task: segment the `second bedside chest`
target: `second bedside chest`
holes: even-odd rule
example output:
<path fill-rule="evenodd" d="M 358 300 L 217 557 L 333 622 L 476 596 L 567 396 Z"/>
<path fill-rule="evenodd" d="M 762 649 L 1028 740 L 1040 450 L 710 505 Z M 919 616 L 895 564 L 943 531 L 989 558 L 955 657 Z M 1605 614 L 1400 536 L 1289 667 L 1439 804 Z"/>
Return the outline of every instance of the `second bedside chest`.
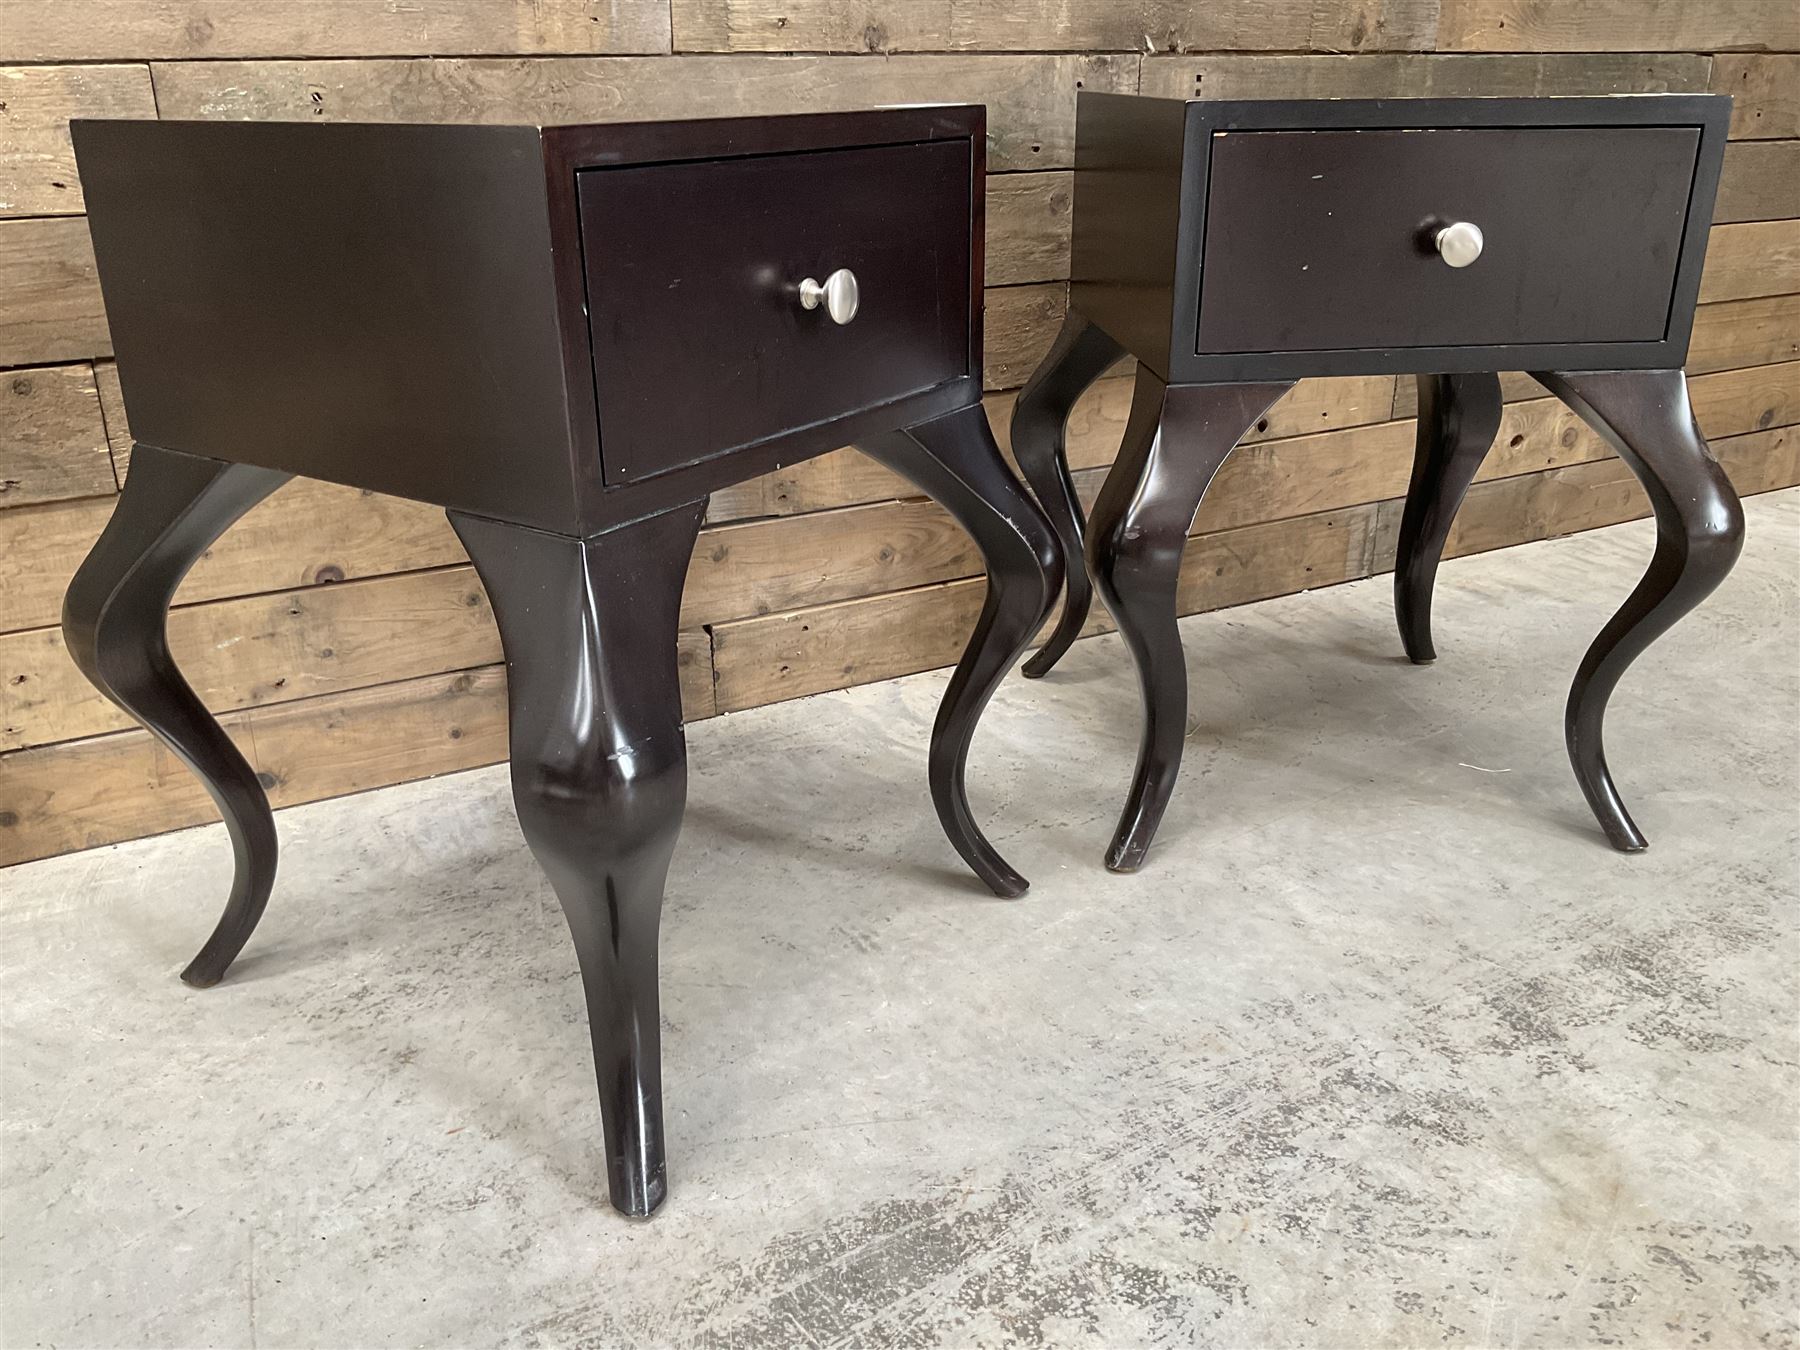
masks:
<path fill-rule="evenodd" d="M 1206 487 L 1243 433 L 1301 377 L 1414 373 L 1420 382 L 1418 450 L 1398 543 L 1395 590 L 1402 640 L 1413 661 L 1432 660 L 1429 598 L 1453 515 L 1495 437 L 1502 406 L 1496 370 L 1524 369 L 1592 425 L 1643 480 L 1658 520 L 1658 545 L 1644 580 L 1586 653 L 1567 704 L 1566 738 L 1577 778 L 1610 841 L 1623 851 L 1645 847 L 1609 775 L 1600 737 L 1607 698 L 1630 661 L 1723 579 L 1742 545 L 1738 500 L 1693 422 L 1683 371 L 1731 103 L 1717 96 L 1359 101 L 1187 102 L 1086 93 L 1079 96 L 1070 311 L 1053 349 L 1015 405 L 1013 451 L 1074 557 L 1083 550 L 1084 524 L 1063 453 L 1063 425 L 1079 395 L 1121 355 L 1138 359 L 1135 395 L 1123 444 L 1085 527 L 1087 570 L 1072 566 L 1061 625 L 1026 673 L 1044 675 L 1080 631 L 1089 607 L 1090 572 L 1139 668 L 1145 718 L 1137 768 L 1107 862 L 1125 871 L 1142 863 L 1175 784 L 1186 729 L 1187 677 L 1175 615 L 1179 557 Z"/>

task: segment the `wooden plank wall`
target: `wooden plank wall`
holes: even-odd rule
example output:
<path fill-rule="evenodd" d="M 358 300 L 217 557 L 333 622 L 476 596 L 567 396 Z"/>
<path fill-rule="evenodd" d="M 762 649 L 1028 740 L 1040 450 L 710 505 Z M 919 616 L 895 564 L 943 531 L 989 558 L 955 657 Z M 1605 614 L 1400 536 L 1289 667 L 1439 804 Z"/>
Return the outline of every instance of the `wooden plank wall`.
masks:
<path fill-rule="evenodd" d="M 66 657 L 56 625 L 61 588 L 107 517 L 130 455 L 66 125 L 71 116 L 488 121 L 606 119 L 819 109 L 915 100 L 976 99 L 991 109 L 987 401 L 997 429 L 1057 324 L 1066 282 L 1074 94 L 1077 88 L 1227 96 L 1547 94 L 1716 89 L 1738 99 L 1692 359 L 1698 417 L 1744 493 L 1800 482 L 1800 21 L 1791 0 L 1084 0 L 426 0 L 0 0 L 0 864 L 203 822 L 211 805 L 178 763 L 85 686 Z M 281 805 L 501 760 L 505 749 L 501 657 L 484 593 L 439 513 L 399 500 L 301 482 L 259 507 L 199 564 L 179 595 L 172 640 L 200 694 L 220 711 Z M 682 645 L 686 706 L 695 718 L 951 663 L 977 610 L 982 589 L 976 552 L 940 511 L 849 450 L 717 495 L 690 573 Z M 1212 491 L 1184 566 L 1182 602 L 1194 611 L 1357 578 L 1388 568 L 1412 441 L 1412 384 L 1380 378 L 1306 382 L 1270 413 Z M 1453 554 L 1498 547 L 1645 515 L 1642 492 L 1595 438 L 1526 381 L 1514 379 L 1499 445 L 1456 530 Z M 1121 431 L 1129 383 L 1109 378 L 1076 411 L 1072 450 L 1090 495 Z"/>

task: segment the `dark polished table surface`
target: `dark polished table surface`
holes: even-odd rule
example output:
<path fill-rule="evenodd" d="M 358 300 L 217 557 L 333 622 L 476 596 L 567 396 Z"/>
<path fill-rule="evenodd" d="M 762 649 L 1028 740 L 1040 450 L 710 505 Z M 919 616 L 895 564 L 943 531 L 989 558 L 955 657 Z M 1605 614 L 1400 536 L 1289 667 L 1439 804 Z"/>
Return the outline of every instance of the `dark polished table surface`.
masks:
<path fill-rule="evenodd" d="M 173 664 L 164 634 L 168 605 L 187 568 L 240 515 L 296 473 L 443 505 L 491 595 L 507 662 L 512 780 L 520 827 L 563 904 L 584 976 L 613 1205 L 644 1216 L 665 1199 L 657 973 L 659 912 L 686 796 L 686 755 L 676 670 L 676 629 L 683 583 L 709 492 L 852 442 L 947 507 L 981 547 L 988 597 L 931 732 L 929 789 L 952 845 L 997 895 L 1020 895 L 1027 883 L 981 835 L 962 786 L 969 743 L 986 700 L 1049 614 L 1062 581 L 1059 542 L 996 448 L 980 403 L 985 110 L 944 106 L 843 114 L 551 128 L 77 121 L 73 131 L 124 397 L 137 443 L 115 516 L 70 585 L 63 617 L 69 651 L 92 682 L 168 744 L 203 780 L 227 821 L 238 866 L 222 920 L 183 977 L 200 987 L 218 982 L 261 918 L 276 873 L 276 829 L 262 785 Z"/>
<path fill-rule="evenodd" d="M 1608 699 L 1629 663 L 1724 579 L 1742 547 L 1743 516 L 1735 494 L 1694 423 L 1683 372 L 1731 107 L 1727 96 L 1223 102 L 1084 93 L 1079 96 L 1069 314 L 1052 350 L 1014 405 L 1013 452 L 1056 527 L 1071 562 L 1061 624 L 1025 672 L 1046 675 L 1081 630 L 1097 586 L 1139 670 L 1145 714 L 1138 763 L 1106 865 L 1125 872 L 1142 865 L 1176 783 L 1186 731 L 1188 680 L 1176 616 L 1177 567 L 1204 491 L 1239 439 L 1299 377 L 1415 373 L 1419 386 L 1418 446 L 1398 541 L 1394 594 L 1403 646 L 1415 663 L 1434 660 L 1430 595 L 1455 512 L 1495 438 L 1502 406 L 1498 370 L 1526 370 L 1597 430 L 1645 484 L 1659 536 L 1646 576 L 1585 654 L 1569 696 L 1564 731 L 1578 782 L 1612 845 L 1627 852 L 1645 847 L 1606 766 L 1601 730 Z M 1064 456 L 1065 422 L 1078 397 L 1125 354 L 1139 363 L 1127 431 L 1090 516 L 1084 521 Z"/>

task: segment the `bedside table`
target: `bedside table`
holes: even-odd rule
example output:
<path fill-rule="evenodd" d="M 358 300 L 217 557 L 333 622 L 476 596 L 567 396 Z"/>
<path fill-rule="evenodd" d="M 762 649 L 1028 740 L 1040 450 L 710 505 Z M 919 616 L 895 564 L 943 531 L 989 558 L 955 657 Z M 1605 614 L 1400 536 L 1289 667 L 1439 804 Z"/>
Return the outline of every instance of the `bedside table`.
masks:
<path fill-rule="evenodd" d="M 259 921 L 275 875 L 277 838 L 263 787 L 173 665 L 164 636 L 167 607 L 186 570 L 237 517 L 297 473 L 445 506 L 494 604 L 507 665 L 513 790 L 521 829 L 562 902 L 581 961 L 600 1094 L 611 1200 L 625 1214 L 648 1215 L 666 1195 L 659 1062 L 658 923 L 687 788 L 675 634 L 684 580 L 709 492 L 853 442 L 943 504 L 977 541 L 987 564 L 989 597 L 941 705 L 928 756 L 931 794 L 953 846 L 996 894 L 1019 895 L 1027 885 L 981 835 L 963 792 L 964 763 L 978 716 L 1003 675 L 1047 616 L 1061 584 L 1060 548 L 1047 522 L 1000 457 L 980 406 L 985 109 L 948 106 L 843 114 L 559 128 L 77 121 L 73 132 L 135 450 L 115 516 L 68 588 L 63 624 L 69 650 L 90 681 L 167 743 L 207 785 L 229 828 L 238 867 L 222 920 L 183 978 L 201 987 L 218 982 Z"/>
<path fill-rule="evenodd" d="M 1013 451 L 1072 557 L 1082 554 L 1084 526 L 1063 453 L 1064 424 L 1077 397 L 1123 354 L 1139 362 L 1124 442 L 1085 527 L 1088 571 L 1071 566 L 1062 622 L 1025 673 L 1047 674 L 1080 631 L 1090 605 L 1090 571 L 1139 669 L 1145 715 L 1138 765 L 1106 864 L 1122 872 L 1142 864 L 1180 770 L 1188 691 L 1175 611 L 1178 560 L 1207 485 L 1243 433 L 1301 377 L 1416 373 L 1419 384 L 1419 441 L 1398 544 L 1395 595 L 1402 640 L 1412 661 L 1431 661 L 1430 592 L 1454 513 L 1494 439 L 1502 405 L 1497 370 L 1524 369 L 1596 428 L 1647 487 L 1659 536 L 1648 573 L 1581 662 L 1566 710 L 1566 740 L 1577 778 L 1611 843 L 1625 852 L 1645 847 L 1607 769 L 1601 730 L 1608 697 L 1631 660 L 1720 583 L 1742 548 L 1742 512 L 1692 419 L 1683 371 L 1731 105 L 1723 96 L 1358 101 L 1189 102 L 1087 93 L 1079 95 L 1071 297 L 1065 327 L 1014 408 Z"/>

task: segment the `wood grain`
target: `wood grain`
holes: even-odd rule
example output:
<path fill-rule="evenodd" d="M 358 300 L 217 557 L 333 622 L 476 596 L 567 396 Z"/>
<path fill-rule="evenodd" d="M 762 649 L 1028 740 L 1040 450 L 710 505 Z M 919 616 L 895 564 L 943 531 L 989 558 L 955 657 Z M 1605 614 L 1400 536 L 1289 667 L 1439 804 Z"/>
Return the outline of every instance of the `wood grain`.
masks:
<path fill-rule="evenodd" d="M 971 629 L 985 593 L 985 581 L 968 580 L 718 626 L 713 631 L 718 708 L 724 712 L 938 667 L 954 662 Z M 1248 601 L 1363 575 L 1371 564 L 1377 509 L 1371 504 L 1348 511 L 1212 535 L 1192 542 L 1182 560 L 1179 602 L 1183 613 Z M 1102 613 L 1091 622 L 1093 632 L 1109 627 Z"/>
<path fill-rule="evenodd" d="M 874 0 L 867 4 L 847 4 L 842 0 L 673 0 L 673 37 L 677 51 L 736 52 L 801 51 L 811 52 L 1172 50 L 1249 49 L 1360 51 L 1430 47 L 1437 13 L 1436 0 L 1242 0 L 1229 4 L 1195 4 L 1188 0 L 1139 0 L 1072 4 L 1065 0 L 1009 0 L 1003 4 L 954 3 L 950 0 Z"/>
<path fill-rule="evenodd" d="M 713 494 L 709 521 L 810 512 L 917 494 L 910 484 L 853 450 L 841 450 Z M 1302 382 L 1246 434 L 1249 442 L 1385 420 L 1390 406 L 1393 381 L 1388 375 Z M 1087 468 L 1111 463 L 1122 435 L 1131 399 L 1131 379 L 1111 376 L 1098 382 L 1075 406 L 1067 428 L 1067 451 L 1072 468 Z M 1010 455 L 1009 428 L 1016 392 L 987 394 L 983 405 L 1000 446 Z"/>
<path fill-rule="evenodd" d="M 0 367 L 63 362 L 110 354 L 111 349 L 85 217 L 0 220 Z"/>
<path fill-rule="evenodd" d="M 93 367 L 108 446 L 113 459 L 115 480 L 122 485 L 128 468 L 130 451 L 132 443 L 116 366 L 112 361 L 95 362 Z"/>
<path fill-rule="evenodd" d="M 1714 219 L 1718 222 L 1766 221 L 1795 216 L 1800 210 L 1800 140 L 1746 140 L 1727 144 Z"/>
<path fill-rule="evenodd" d="M 1642 488 L 1621 461 L 1611 458 L 1539 474 L 1472 486 L 1447 542 L 1445 557 L 1459 557 L 1538 539 L 1557 537 L 1649 516 L 1650 506 Z M 1795 486 L 1800 480 L 1800 436 L 1792 427 L 1720 441 L 1713 448 L 1740 495 L 1747 495 Z M 1393 546 L 1403 505 L 1401 501 L 1382 503 L 1380 550 L 1384 570 L 1393 566 Z"/>
<path fill-rule="evenodd" d="M 987 389 L 1010 389 L 1024 385 L 1052 344 L 1066 312 L 1067 292 L 1066 282 L 1024 286 L 989 288 L 986 294 L 984 349 L 984 384 Z"/>
<path fill-rule="evenodd" d="M 296 480 L 253 509 L 199 560 L 176 596 L 177 605 L 451 564 L 467 560 L 440 509 L 330 484 Z M 69 578 L 110 517 L 113 504 L 109 498 L 17 507 L 0 513 L 0 632 L 55 625 Z"/>
<path fill-rule="evenodd" d="M 92 368 L 86 364 L 0 372 L 0 509 L 71 498 L 110 496 L 116 487 L 107 445 L 100 400 Z"/>
<path fill-rule="evenodd" d="M 1442 0 L 1435 45 L 1444 51 L 1706 51 L 1739 47 L 1789 51 L 1800 48 L 1800 15 L 1787 0 L 1706 0 L 1702 3 L 1659 0 Z"/>
<path fill-rule="evenodd" d="M 1702 306 L 1698 309 L 1685 370 L 1695 375 L 1800 359 L 1800 295 L 1783 295 Z M 1523 372 L 1502 373 L 1502 392 L 1508 400 L 1539 398 L 1543 388 Z M 1416 380 L 1404 376 L 1396 382 L 1394 416 L 1411 418 L 1416 410 Z"/>
<path fill-rule="evenodd" d="M 151 67 L 162 117 L 560 123 L 837 110 L 900 102 L 976 101 L 988 105 L 990 171 L 1071 167 L 1076 88 L 1129 92 L 1137 81 L 1135 56 L 954 55 L 905 57 L 723 56 L 485 59 L 156 63 Z"/>
<path fill-rule="evenodd" d="M 406 4 L 365 0 L 53 0 L 0 0 L 0 61 L 61 62 L 197 58 L 412 55 L 648 53 L 669 51 L 669 20 L 666 6 L 653 3 L 610 3 L 605 0 L 406 0 Z"/>
<path fill-rule="evenodd" d="M 220 720 L 265 782 L 272 804 L 281 807 L 504 761 L 507 745 L 504 672 L 496 665 L 233 713 Z M 12 753 L 0 760 L 0 866 L 212 821 L 219 817 L 197 781 L 178 760 L 144 731 L 128 731 L 77 742 Z M 684 632 L 677 641 L 684 713 L 689 722 L 713 715 L 708 636 Z"/>
<path fill-rule="evenodd" d="M 1728 94 L 1734 98 L 1730 135 L 1733 139 L 1800 137 L 1800 56 L 1722 52 L 1713 58 L 1710 86 L 1712 92 Z"/>
<path fill-rule="evenodd" d="M 156 111 L 147 64 L 113 66 L 70 66 L 0 67 L 0 217 L 75 214 L 85 209 L 67 125 L 72 117 L 155 117 Z"/>
<path fill-rule="evenodd" d="M 1702 303 L 1800 292 L 1800 219 L 1721 225 L 1711 231 L 1699 297 Z"/>
<path fill-rule="evenodd" d="M 991 286 L 1066 280 L 1069 272 L 1070 234 L 1073 194 L 1073 173 L 1066 171 L 989 176 L 986 194 L 986 282 Z"/>
<path fill-rule="evenodd" d="M 1709 87 L 1708 58 L 1698 55 L 1602 54 L 1576 55 L 1252 55 L 1218 54 L 1146 57 L 1142 65 L 1141 92 L 1165 97 L 1246 98 L 1531 96 L 1647 92 L 1699 92 Z"/>

